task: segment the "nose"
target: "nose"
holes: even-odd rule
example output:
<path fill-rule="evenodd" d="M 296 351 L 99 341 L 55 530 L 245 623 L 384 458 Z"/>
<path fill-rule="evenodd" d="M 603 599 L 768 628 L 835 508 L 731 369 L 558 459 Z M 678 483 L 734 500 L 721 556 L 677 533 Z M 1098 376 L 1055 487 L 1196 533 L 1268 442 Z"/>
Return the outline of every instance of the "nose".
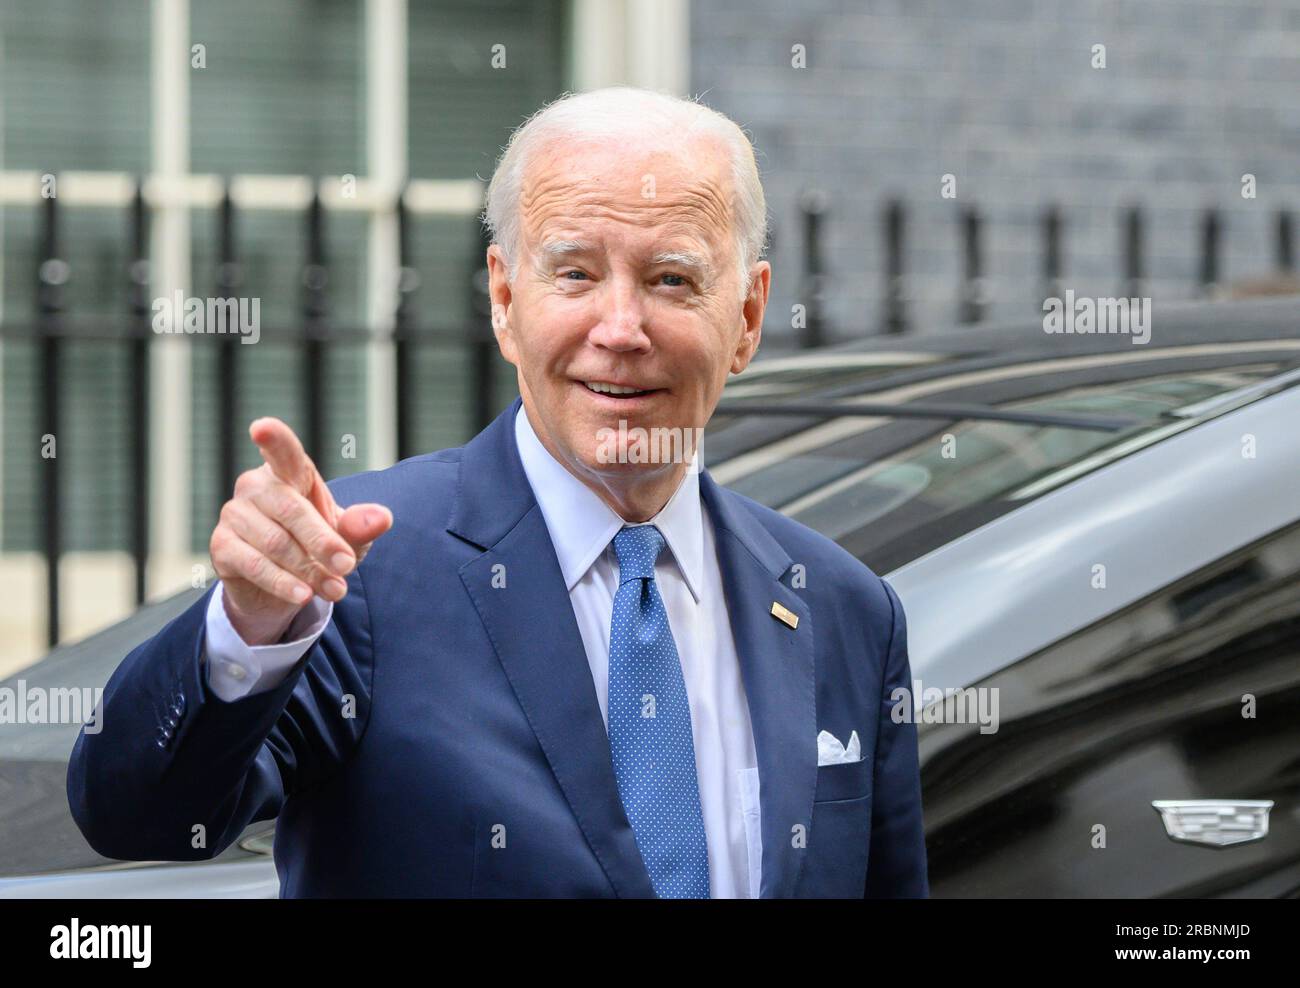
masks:
<path fill-rule="evenodd" d="M 589 334 L 589 340 L 593 345 L 619 352 L 630 352 L 650 349 L 651 341 L 647 333 L 648 323 L 646 302 L 635 280 L 627 277 L 617 277 L 608 282 L 601 303 L 601 317 Z"/>

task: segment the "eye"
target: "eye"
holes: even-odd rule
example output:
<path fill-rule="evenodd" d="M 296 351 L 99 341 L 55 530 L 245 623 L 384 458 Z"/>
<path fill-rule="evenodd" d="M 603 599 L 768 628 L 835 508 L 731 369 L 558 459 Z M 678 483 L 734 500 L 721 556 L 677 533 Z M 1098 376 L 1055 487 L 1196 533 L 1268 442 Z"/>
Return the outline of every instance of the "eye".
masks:
<path fill-rule="evenodd" d="M 576 269 L 572 269 L 561 273 L 560 278 L 567 280 L 584 280 L 588 277 L 585 272 Z"/>
<path fill-rule="evenodd" d="M 684 287 L 690 285 L 690 281 L 685 276 L 675 273 L 666 273 L 661 276 L 669 287 Z"/>

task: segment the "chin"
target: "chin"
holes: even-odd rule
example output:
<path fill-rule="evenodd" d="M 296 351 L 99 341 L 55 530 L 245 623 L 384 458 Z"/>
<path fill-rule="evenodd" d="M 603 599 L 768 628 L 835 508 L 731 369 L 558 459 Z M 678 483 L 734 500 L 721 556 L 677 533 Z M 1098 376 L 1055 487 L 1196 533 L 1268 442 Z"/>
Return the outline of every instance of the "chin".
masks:
<path fill-rule="evenodd" d="M 671 471 L 676 464 L 659 462 L 646 462 L 645 454 L 638 448 L 625 448 L 613 444 L 604 447 L 596 445 L 585 451 L 581 459 L 583 468 L 602 477 L 627 481 L 654 477 Z"/>

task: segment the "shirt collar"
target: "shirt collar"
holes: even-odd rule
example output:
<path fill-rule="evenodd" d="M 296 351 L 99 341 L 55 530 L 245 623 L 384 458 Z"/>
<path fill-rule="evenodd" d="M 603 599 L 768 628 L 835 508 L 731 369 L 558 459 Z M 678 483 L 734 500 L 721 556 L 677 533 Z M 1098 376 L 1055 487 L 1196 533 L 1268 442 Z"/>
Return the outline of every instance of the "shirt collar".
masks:
<path fill-rule="evenodd" d="M 548 527 L 567 588 L 571 592 L 626 522 L 551 455 L 537 436 L 522 405 L 515 418 L 515 436 L 523 468 Z M 669 502 L 650 520 L 660 531 L 695 601 L 699 603 L 703 574 L 703 523 L 698 471 L 692 463 Z"/>

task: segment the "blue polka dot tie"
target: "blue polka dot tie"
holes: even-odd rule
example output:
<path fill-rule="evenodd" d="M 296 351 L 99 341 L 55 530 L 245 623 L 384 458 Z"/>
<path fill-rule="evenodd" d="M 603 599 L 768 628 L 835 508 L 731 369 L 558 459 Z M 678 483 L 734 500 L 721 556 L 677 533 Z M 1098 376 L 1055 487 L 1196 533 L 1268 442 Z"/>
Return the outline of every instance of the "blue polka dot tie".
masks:
<path fill-rule="evenodd" d="M 619 586 L 614 599 L 610 640 L 608 718 L 612 758 L 621 799 L 656 893 L 661 898 L 708 898 L 710 893 L 707 847 L 700 803 L 689 706 L 679 657 L 654 575 L 655 562 L 666 543 L 654 525 L 623 527 L 612 540 L 620 569 Z"/>

